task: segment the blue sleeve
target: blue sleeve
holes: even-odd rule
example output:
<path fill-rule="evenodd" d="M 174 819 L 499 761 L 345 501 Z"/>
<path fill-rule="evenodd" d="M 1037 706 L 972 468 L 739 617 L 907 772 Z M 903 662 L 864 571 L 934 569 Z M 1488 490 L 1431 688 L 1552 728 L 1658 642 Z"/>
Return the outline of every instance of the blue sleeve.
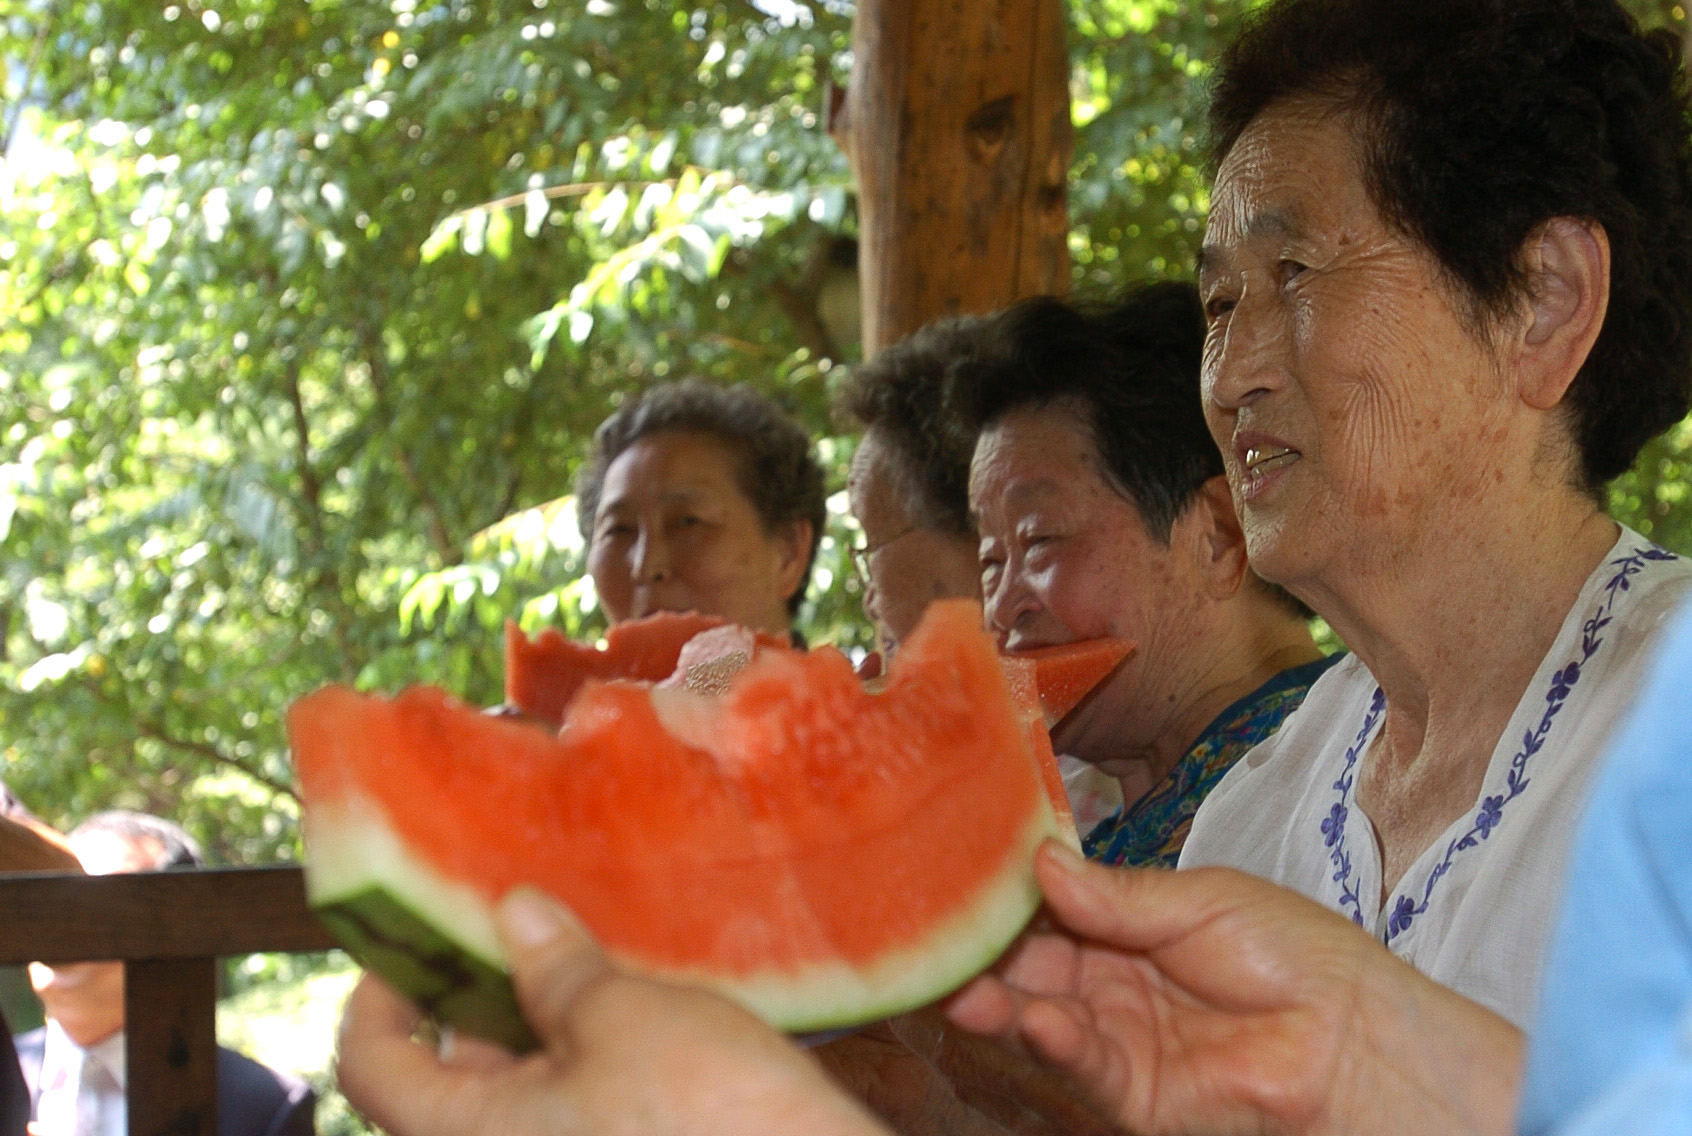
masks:
<path fill-rule="evenodd" d="M 1692 1035 L 1687 1028 L 1692 1004 L 1692 607 L 1684 607 L 1663 634 L 1657 659 L 1639 701 L 1611 743 L 1574 847 L 1562 913 L 1555 933 L 1530 1048 L 1519 1126 L 1522 1136 L 1635 1136 L 1692 1132 Z"/>

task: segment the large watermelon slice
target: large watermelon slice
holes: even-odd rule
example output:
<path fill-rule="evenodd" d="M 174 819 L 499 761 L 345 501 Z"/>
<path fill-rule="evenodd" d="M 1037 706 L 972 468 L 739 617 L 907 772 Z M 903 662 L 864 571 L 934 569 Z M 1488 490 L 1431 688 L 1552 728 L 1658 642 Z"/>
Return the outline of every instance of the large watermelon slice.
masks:
<path fill-rule="evenodd" d="M 687 730 L 692 746 L 666 730 L 649 687 L 589 683 L 575 697 L 559 735 L 483 715 L 437 690 L 415 687 L 391 701 L 328 687 L 293 706 L 287 723 L 303 795 L 309 895 L 352 953 L 450 1024 L 521 1048 L 531 1041 L 516 1011 L 490 915 L 496 899 L 520 882 L 540 886 L 572 907 L 616 958 L 645 973 L 712 986 L 789 1031 L 820 1030 L 872 1020 L 937 998 L 986 966 L 1019 931 L 1040 901 L 1031 870 L 1033 850 L 1057 828 L 1025 725 L 974 604 L 936 603 L 901 650 L 882 693 L 867 692 L 833 649 L 762 652 L 717 701 L 680 691 L 657 691 L 659 704 L 695 698 L 708 728 Z"/>

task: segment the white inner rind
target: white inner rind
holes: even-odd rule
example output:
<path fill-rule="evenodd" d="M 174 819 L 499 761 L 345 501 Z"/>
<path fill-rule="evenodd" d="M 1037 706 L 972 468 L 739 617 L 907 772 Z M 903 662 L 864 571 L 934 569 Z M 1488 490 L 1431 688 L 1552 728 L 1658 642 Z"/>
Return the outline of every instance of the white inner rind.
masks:
<path fill-rule="evenodd" d="M 1043 839 L 1060 833 L 1043 791 L 1029 823 L 1005 862 L 1008 868 L 988 883 L 968 906 L 932 929 L 924 942 L 885 955 L 867 971 L 839 961 L 824 961 L 782 972 L 740 979 L 655 965 L 627 952 L 612 952 L 623 965 L 656 978 L 705 986 L 735 1000 L 777 1028 L 798 1032 L 869 1021 L 931 1002 L 988 966 L 1020 931 L 1042 900 L 1032 872 L 1033 853 Z M 335 804 L 314 803 L 306 809 L 307 891 L 316 907 L 348 899 L 373 887 L 380 888 L 468 952 L 503 970 L 507 965 L 494 928 L 492 905 L 478 890 L 439 875 L 404 848 L 379 806 L 364 795 L 350 792 Z"/>
<path fill-rule="evenodd" d="M 493 921 L 493 904 L 478 890 L 440 875 L 406 847 L 393 832 L 385 812 L 367 796 L 351 791 L 332 804 L 315 802 L 304 808 L 303 823 L 307 848 L 306 879 L 308 899 L 312 906 L 324 906 L 351 898 L 372 887 L 379 887 L 465 950 L 498 969 L 509 969 Z"/>

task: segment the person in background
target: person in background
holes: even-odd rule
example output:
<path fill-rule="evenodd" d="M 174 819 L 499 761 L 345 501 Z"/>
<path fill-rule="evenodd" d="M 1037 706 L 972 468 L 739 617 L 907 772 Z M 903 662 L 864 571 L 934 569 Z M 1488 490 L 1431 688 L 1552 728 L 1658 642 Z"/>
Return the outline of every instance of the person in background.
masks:
<path fill-rule="evenodd" d="M 81 872 L 80 866 L 64 837 L 37 821 L 0 781 L 0 874 L 22 872 Z M 30 1096 L 13 1047 L 11 1034 L 4 1017 L 0 1014 L 0 1136 L 24 1136 L 30 1113 Z"/>
<path fill-rule="evenodd" d="M 947 429 L 941 400 L 948 374 L 974 364 L 987 338 L 988 317 L 966 316 L 937 320 L 854 369 L 837 397 L 840 416 L 862 432 L 846 480 L 851 511 L 863 534 L 863 544 L 853 555 L 864 588 L 863 604 L 883 654 L 891 652 L 913 629 L 931 600 L 958 597 L 980 599 L 977 542 L 967 507 L 969 442 Z"/>
<path fill-rule="evenodd" d="M 577 478 L 578 522 L 588 546 L 588 569 L 610 624 L 663 611 L 695 611 L 787 637 L 805 592 L 826 519 L 824 477 L 804 430 L 767 398 L 744 385 L 726 387 L 688 380 L 655 386 L 630 397 L 596 430 L 593 449 Z"/>
<path fill-rule="evenodd" d="M 1021 650 L 1114 635 L 1137 644 L 1134 653 L 1053 731 L 1054 747 L 1120 779 L 1124 806 L 1084 836 L 1088 856 L 1115 865 L 1174 867 L 1200 802 L 1240 757 L 1275 731 L 1331 663 L 1313 643 L 1302 606 L 1252 573 L 1217 446 L 1205 427 L 1198 390 L 1205 317 L 1190 283 L 1144 283 L 1114 304 L 1089 310 L 1051 297 L 1023 301 L 995 317 L 995 364 L 957 376 L 946 397 L 960 428 L 975 439 L 968 494 L 977 529 L 986 619 L 1005 650 Z"/>
<path fill-rule="evenodd" d="M 977 537 L 969 507 L 968 476 L 974 438 L 958 429 L 944 407 L 946 386 L 977 381 L 972 377 L 995 366 L 995 316 L 959 316 L 937 320 L 853 370 L 837 402 L 842 417 L 863 432 L 848 474 L 847 489 L 851 510 L 863 533 L 864 546 L 853 551 L 854 562 L 864 587 L 864 609 L 875 628 L 880 649 L 859 668 L 866 678 L 880 673 L 888 654 L 913 628 L 931 600 L 950 597 L 981 598 Z M 1074 814 L 1083 834 L 1122 804 L 1118 781 L 1081 760 L 1062 753 L 1058 758 Z"/>
<path fill-rule="evenodd" d="M 987 617 L 1002 646 L 1016 650 L 1114 634 L 1138 642 L 1137 653 L 1053 731 L 1081 815 L 1089 798 L 1075 792 L 1074 765 L 1131 786 L 1086 834 L 1087 854 L 1110 863 L 1172 867 L 1198 804 L 1233 762 L 1277 727 L 1328 663 L 1312 643 L 1299 605 L 1250 575 L 1216 447 L 1205 427 L 1198 394 L 1203 317 L 1190 284 L 1145 285 L 1108 307 L 1087 309 L 1055 299 L 1030 300 L 988 318 L 944 322 L 875 361 L 847 392 L 902 425 L 903 446 L 868 445 L 854 464 L 854 509 L 873 522 L 921 498 L 905 485 L 919 484 L 956 519 L 964 503 L 973 504 Z M 937 1013 L 919 1011 L 818 1052 L 826 1068 L 902 1132 L 1087 1131 L 1065 1086 L 948 1027 Z M 925 576 L 921 562 L 900 575 L 890 548 L 869 566 L 880 582 L 870 593 L 897 595 Z M 957 456 L 972 448 L 977 462 L 968 497 L 958 501 Z M 912 457 L 934 472 L 919 480 L 911 475 Z M 924 417 L 944 402 L 945 419 Z M 915 611 L 928 599 L 916 588 Z"/>
<path fill-rule="evenodd" d="M 124 966 L 116 961 L 59 965 L 31 964 L 31 981 L 47 1012 L 47 1026 L 16 1037 L 16 1046 L 30 1092 L 34 1136 L 123 1136 L 128 1126 L 124 1095 Z M 218 1136 L 310 1136 L 314 1131 L 315 1096 L 306 1084 L 220 1046 L 217 1059 Z M 160 818 L 135 812 L 115 811 L 95 815 L 71 832 L 70 846 L 90 875 L 198 867 L 202 859 L 196 843 L 180 828 Z"/>

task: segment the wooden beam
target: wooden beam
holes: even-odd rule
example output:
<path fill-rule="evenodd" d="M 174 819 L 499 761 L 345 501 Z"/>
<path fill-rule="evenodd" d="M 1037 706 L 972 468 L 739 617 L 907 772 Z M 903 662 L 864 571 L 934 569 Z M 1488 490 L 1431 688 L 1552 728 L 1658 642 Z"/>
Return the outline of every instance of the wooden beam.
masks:
<path fill-rule="evenodd" d="M 1069 283 L 1067 181 L 1072 147 L 1063 0 L 858 0 L 854 26 L 854 71 L 831 128 L 851 161 L 858 189 L 865 356 L 942 315 L 991 311 L 1028 295 L 1067 293 Z"/>
<path fill-rule="evenodd" d="M 93 876 L 39 874 L 0 876 L 0 964 L 115 959 L 200 959 L 265 951 L 293 952 L 326 950 L 337 944 L 306 906 L 303 873 L 296 866 L 141 873 Z"/>
<path fill-rule="evenodd" d="M 131 961 L 125 965 L 125 1011 L 126 1089 L 129 1136 L 217 1136 L 216 960 L 210 958 Z"/>

